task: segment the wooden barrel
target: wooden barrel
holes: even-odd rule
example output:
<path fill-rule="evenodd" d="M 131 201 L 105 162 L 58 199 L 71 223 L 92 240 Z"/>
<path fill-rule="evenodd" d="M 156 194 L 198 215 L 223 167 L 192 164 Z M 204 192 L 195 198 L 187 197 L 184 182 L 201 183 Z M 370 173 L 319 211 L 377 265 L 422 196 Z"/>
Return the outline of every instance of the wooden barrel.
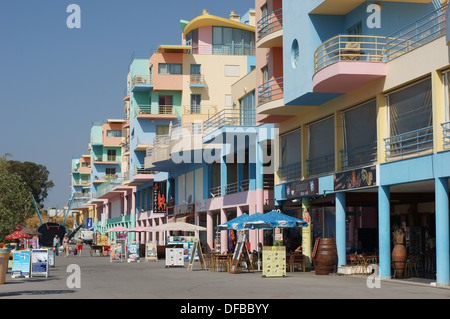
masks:
<path fill-rule="evenodd" d="M 315 262 L 314 266 L 316 275 L 329 275 L 330 273 L 334 273 L 337 265 L 337 250 L 335 242 L 333 238 L 320 238 L 319 243 L 315 257 Z"/>

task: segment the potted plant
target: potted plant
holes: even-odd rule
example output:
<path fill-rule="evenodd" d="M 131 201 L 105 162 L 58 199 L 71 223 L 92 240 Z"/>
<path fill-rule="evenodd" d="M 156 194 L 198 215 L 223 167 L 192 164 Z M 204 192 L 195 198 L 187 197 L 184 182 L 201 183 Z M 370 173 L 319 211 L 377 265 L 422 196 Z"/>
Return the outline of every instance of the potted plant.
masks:
<path fill-rule="evenodd" d="M 403 278 L 406 264 L 407 254 L 406 248 L 404 244 L 405 234 L 401 227 L 395 226 L 393 230 L 393 234 L 394 246 L 392 253 L 392 258 L 393 266 L 395 271 L 394 275 L 398 278 Z"/>

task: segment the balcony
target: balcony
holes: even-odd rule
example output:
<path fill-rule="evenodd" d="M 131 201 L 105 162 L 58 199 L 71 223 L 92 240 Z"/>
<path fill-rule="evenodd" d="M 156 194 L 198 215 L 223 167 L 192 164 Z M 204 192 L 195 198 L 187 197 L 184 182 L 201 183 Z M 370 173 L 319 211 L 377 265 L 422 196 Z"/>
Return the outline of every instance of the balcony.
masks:
<path fill-rule="evenodd" d="M 443 146 L 444 150 L 449 150 L 450 148 L 450 122 L 445 122 L 447 123 L 442 123 L 441 125 L 443 129 Z"/>
<path fill-rule="evenodd" d="M 124 96 L 123 101 L 125 102 L 130 101 L 130 92 L 128 88 L 125 88 L 124 91 Z"/>
<path fill-rule="evenodd" d="M 204 130 L 204 136 L 213 133 L 214 131 L 223 127 L 233 127 L 256 126 L 256 115 L 254 109 L 245 110 L 241 109 L 224 109 L 207 119 L 203 124 Z"/>
<path fill-rule="evenodd" d="M 387 59 L 386 56 L 387 37 L 356 35 L 339 35 L 327 41 L 318 47 L 314 55 L 314 61 L 315 73 L 313 77 L 313 91 L 321 93 L 348 93 L 372 82 L 385 77 L 387 73 L 386 64 Z"/>
<path fill-rule="evenodd" d="M 445 12 L 448 6 L 448 4 L 438 9 L 411 23 L 398 31 L 388 36 L 387 43 L 387 59 L 391 60 L 411 51 L 446 34 L 445 25 Z"/>
<path fill-rule="evenodd" d="M 169 105 L 154 105 L 156 106 L 148 105 L 138 105 L 134 110 L 134 117 L 140 119 L 177 119 L 178 117 L 177 110 L 177 106 Z"/>
<path fill-rule="evenodd" d="M 300 162 L 296 162 L 298 163 L 294 163 L 279 167 L 278 172 L 279 181 L 280 183 L 284 183 L 295 180 L 300 179 L 301 179 L 302 175 L 302 163 Z"/>
<path fill-rule="evenodd" d="M 333 172 L 335 168 L 335 155 L 333 154 L 328 154 L 321 156 L 317 157 L 306 160 L 307 168 L 307 173 L 308 177 L 322 175 Z"/>
<path fill-rule="evenodd" d="M 132 80 L 131 85 L 131 92 L 135 93 L 136 92 L 148 92 L 152 90 L 153 89 L 153 85 L 152 78 L 148 75 L 135 75 Z"/>
<path fill-rule="evenodd" d="M 377 160 L 377 142 L 375 141 L 367 144 L 351 148 L 348 148 L 340 151 L 341 155 L 342 170 L 354 169 L 353 168 L 368 166 L 375 163 Z"/>
<path fill-rule="evenodd" d="M 225 45 L 219 44 L 221 45 L 204 45 L 192 46 L 192 49 L 188 50 L 188 54 L 194 54 L 215 55 L 238 55 L 251 56 L 255 56 L 255 47 L 250 45 L 241 44 Z"/>
<path fill-rule="evenodd" d="M 385 147 L 386 161 L 400 160 L 418 156 L 426 155 L 431 153 L 433 149 L 433 126 L 423 128 L 384 139 Z M 444 141 L 445 139 L 445 132 L 444 134 Z"/>
<path fill-rule="evenodd" d="M 262 48 L 283 47 L 283 18 L 282 9 L 278 9 L 270 13 L 259 20 L 257 24 L 257 32 L 258 36 L 257 47 Z"/>
<path fill-rule="evenodd" d="M 137 144 L 135 148 L 134 147 L 134 151 L 144 151 L 153 144 L 153 137 L 141 136 L 136 136 Z"/>
<path fill-rule="evenodd" d="M 283 99 L 284 95 L 284 92 L 283 77 L 281 77 L 269 81 L 264 83 L 258 87 L 258 106 L 275 100 Z"/>
<path fill-rule="evenodd" d="M 190 75 L 189 84 L 190 88 L 205 88 L 206 86 L 204 75 L 196 74 L 192 74 Z"/>

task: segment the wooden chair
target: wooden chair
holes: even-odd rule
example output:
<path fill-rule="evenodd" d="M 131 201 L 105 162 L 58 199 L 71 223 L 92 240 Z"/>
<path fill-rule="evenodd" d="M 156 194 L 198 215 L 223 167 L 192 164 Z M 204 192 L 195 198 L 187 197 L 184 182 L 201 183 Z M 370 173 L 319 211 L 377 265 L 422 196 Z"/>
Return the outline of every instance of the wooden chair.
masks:
<path fill-rule="evenodd" d="M 302 254 L 292 254 L 290 260 L 291 258 L 290 267 L 292 272 L 294 272 L 296 266 L 299 266 L 299 270 L 300 268 L 304 273 L 305 271 L 305 256 Z"/>

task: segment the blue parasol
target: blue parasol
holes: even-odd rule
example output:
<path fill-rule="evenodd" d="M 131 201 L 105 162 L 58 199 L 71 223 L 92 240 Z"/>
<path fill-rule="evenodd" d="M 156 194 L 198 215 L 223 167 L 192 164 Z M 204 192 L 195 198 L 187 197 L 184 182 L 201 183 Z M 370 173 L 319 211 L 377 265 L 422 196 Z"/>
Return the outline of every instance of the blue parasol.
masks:
<path fill-rule="evenodd" d="M 307 227 L 308 223 L 302 220 L 282 213 L 278 211 L 273 210 L 269 212 L 265 214 L 264 213 L 262 220 L 266 223 L 275 228 L 282 228 L 303 227 Z"/>
<path fill-rule="evenodd" d="M 249 216 L 249 215 L 244 213 L 244 214 L 241 215 L 235 218 L 220 225 L 216 226 L 216 229 L 219 230 L 241 230 L 244 222 L 245 223 L 248 220 Z"/>

